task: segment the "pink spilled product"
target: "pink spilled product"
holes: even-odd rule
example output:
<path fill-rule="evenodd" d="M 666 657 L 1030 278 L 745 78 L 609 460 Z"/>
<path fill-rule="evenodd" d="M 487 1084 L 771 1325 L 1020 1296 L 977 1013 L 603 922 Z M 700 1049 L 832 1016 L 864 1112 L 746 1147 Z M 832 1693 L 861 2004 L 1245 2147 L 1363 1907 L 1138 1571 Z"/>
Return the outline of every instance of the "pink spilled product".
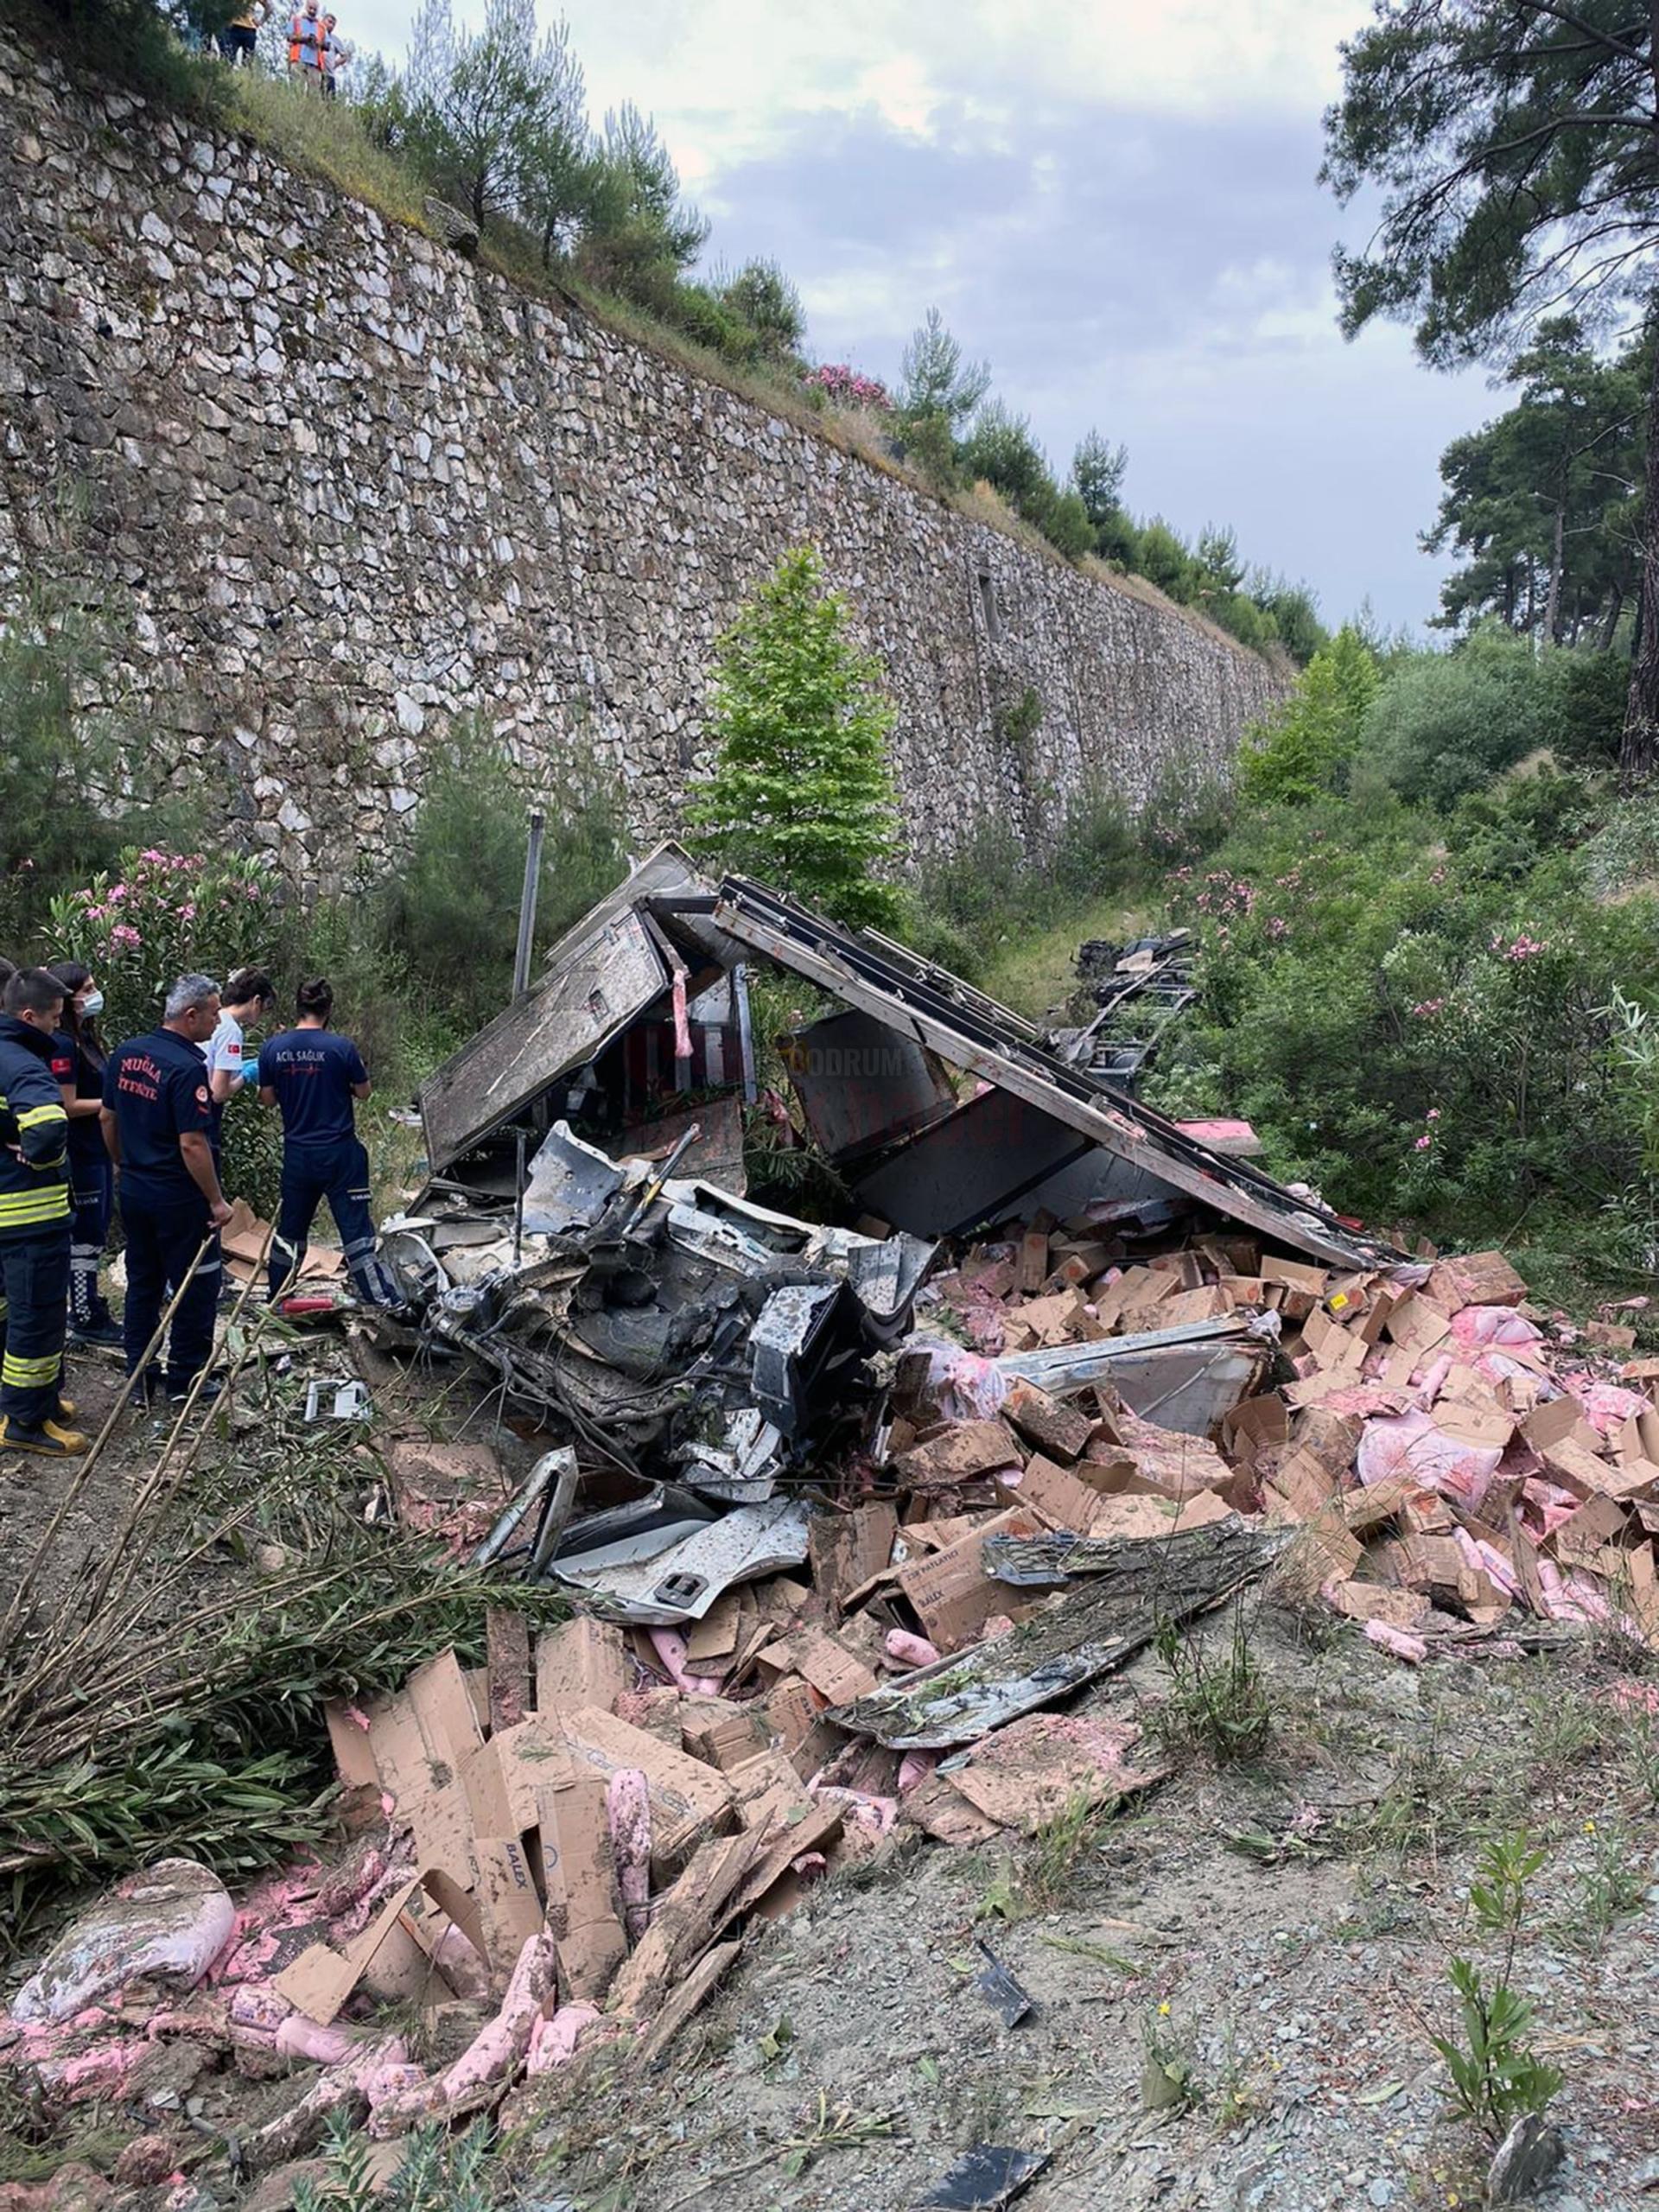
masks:
<path fill-rule="evenodd" d="M 897 1666 L 908 1669 L 918 1669 L 937 1663 L 941 1656 L 937 1647 L 925 1637 L 895 1627 L 887 1631 L 884 1646 L 887 1657 Z"/>
<path fill-rule="evenodd" d="M 659 1659 L 677 1688 L 687 1694 L 716 1694 L 721 1688 L 720 1679 L 692 1675 L 687 1670 L 687 1647 L 685 1638 L 677 1630 L 653 1626 L 647 1633 Z"/>
<path fill-rule="evenodd" d="M 1420 1664 L 1427 1658 L 1428 1648 L 1426 1641 L 1421 1637 L 1378 1620 L 1365 1622 L 1363 1631 L 1367 1640 L 1400 1659 L 1414 1665 Z"/>
<path fill-rule="evenodd" d="M 337 2113 L 357 2116 L 423 2082 L 423 2069 L 407 2063 L 405 2047 L 400 2038 L 389 2038 L 378 2043 L 359 2045 L 356 2056 L 321 2073 L 301 2100 L 256 2133 L 248 2146 L 256 2167 L 270 2167 L 310 2149 L 321 2139 L 327 2120 Z"/>
<path fill-rule="evenodd" d="M 302 2014 L 273 1987 L 251 1985 L 236 1989 L 229 2007 L 229 2034 L 233 2044 L 307 2059 L 328 2067 L 344 2063 L 360 2045 L 360 2038 L 337 2026 L 321 2026 Z"/>
<path fill-rule="evenodd" d="M 533 2026 L 526 2061 L 526 2075 L 532 2076 L 551 2071 L 571 2062 L 583 2031 L 601 2018 L 598 2007 L 589 2004 L 578 2002 L 563 2005 L 550 2017 L 537 2019 Z"/>
<path fill-rule="evenodd" d="M 930 1362 L 925 1389 L 944 1417 L 952 1421 L 992 1419 L 1008 1395 L 1009 1382 L 993 1359 L 982 1357 L 944 1339 L 931 1338 L 912 1338 L 905 1347 L 909 1353 L 926 1352 Z"/>
<path fill-rule="evenodd" d="M 1654 1410 L 1651 1402 L 1638 1393 L 1611 1382 L 1595 1381 L 1585 1375 L 1576 1374 L 1562 1377 L 1567 1389 L 1578 1399 L 1586 1419 L 1599 1435 L 1606 1436 L 1623 1427 L 1627 1421 Z"/>
<path fill-rule="evenodd" d="M 1502 1458 L 1502 1447 L 1473 1445 L 1443 1433 L 1425 1412 L 1414 1409 L 1395 1416 L 1369 1420 L 1360 1440 L 1356 1465 L 1361 1483 L 1368 1487 L 1396 1476 L 1471 1507 L 1479 1505 Z"/>
<path fill-rule="evenodd" d="M 371 2096 L 370 2133 L 379 2138 L 393 2136 L 432 2118 L 459 2116 L 486 2102 L 513 2077 L 525 2060 L 536 2024 L 553 2002 L 556 1984 L 556 1953 L 554 1937 L 543 1930 L 527 1940 L 516 1964 L 499 2012 L 478 2035 L 464 2054 L 442 2074 L 407 2085 L 397 2082 L 382 2097 Z"/>
<path fill-rule="evenodd" d="M 650 1869 L 652 1831 L 649 1789 L 645 1775 L 639 1769 L 621 1769 L 611 1777 L 607 1791 L 607 1813 L 626 1930 L 631 1944 L 639 1942 L 649 1921 Z"/>
<path fill-rule="evenodd" d="M 896 1824 L 899 1808 L 897 1798 L 874 1796 L 839 1786 L 808 1784 L 813 1796 L 822 1804 L 839 1807 L 850 1824 L 880 1839 L 888 1834 Z"/>
<path fill-rule="evenodd" d="M 201 1980 L 232 1933 L 236 1915 L 229 1894 L 215 1875 L 194 1861 L 175 1858 L 124 1878 L 73 1922 L 11 2002 L 11 2017 L 20 2024 L 62 2021 L 92 2000 L 141 1979 L 176 1989 L 192 1989 Z"/>
<path fill-rule="evenodd" d="M 1453 1338 L 1461 1350 L 1468 1351 L 1497 1346 L 1520 1347 L 1541 1342 L 1541 1332 L 1535 1325 L 1509 1307 L 1492 1306 L 1465 1306 L 1452 1316 L 1451 1327 Z"/>

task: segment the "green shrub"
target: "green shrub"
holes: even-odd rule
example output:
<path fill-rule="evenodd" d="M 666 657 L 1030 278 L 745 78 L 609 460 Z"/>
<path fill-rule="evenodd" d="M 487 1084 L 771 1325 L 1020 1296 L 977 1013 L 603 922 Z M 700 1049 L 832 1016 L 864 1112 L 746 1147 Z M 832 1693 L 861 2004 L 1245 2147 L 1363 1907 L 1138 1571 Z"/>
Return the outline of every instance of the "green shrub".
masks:
<path fill-rule="evenodd" d="M 103 637 L 93 621 L 59 594 L 37 591 L 25 594 L 0 631 L 0 948 L 18 959 L 31 952 L 54 898 L 86 887 L 100 872 L 114 868 L 124 845 L 181 833 L 193 809 L 157 807 L 144 782 L 148 754 L 118 715 L 93 714 L 78 704 L 79 693 L 107 683 Z"/>
<path fill-rule="evenodd" d="M 773 360 L 786 361 L 799 350 L 805 335 L 805 315 L 798 289 L 775 260 L 754 258 L 732 276 L 717 275 L 713 289 L 721 304 L 739 324 L 746 327 L 759 341 L 760 350 Z"/>
<path fill-rule="evenodd" d="M 1332 800 L 1249 815 L 1209 866 L 1179 872 L 1175 905 L 1201 931 L 1199 1017 L 1174 1033 L 1153 1082 L 1158 1103 L 1242 1113 L 1259 1128 L 1274 1171 L 1319 1183 L 1332 1202 L 1380 1223 L 1413 1220 L 1439 1236 L 1504 1236 L 1534 1209 L 1576 1214 L 1582 1236 L 1606 1240 L 1600 1210 L 1624 1205 L 1637 1173 L 1637 1147 L 1609 1047 L 1614 988 L 1646 1004 L 1659 1003 L 1659 942 L 1649 899 L 1605 906 L 1586 896 L 1580 863 L 1550 830 L 1548 793 L 1501 809 L 1484 799 L 1440 822 L 1382 794 L 1362 806 Z"/>
<path fill-rule="evenodd" d="M 907 944 L 972 981 L 980 976 L 996 951 L 1018 934 L 1058 925 L 1090 905 L 1114 897 L 1136 880 L 1143 866 L 1138 830 L 1115 794 L 1098 787 L 1083 793 L 1066 810 L 1047 855 L 1033 858 L 1007 823 L 998 817 L 982 821 L 965 842 L 949 854 L 930 857 L 918 871 L 915 897 L 903 932 Z"/>
<path fill-rule="evenodd" d="M 381 894 L 381 940 L 431 1010 L 452 1018 L 466 1035 L 492 1016 L 510 995 L 531 804 L 521 775 L 499 742 L 471 721 L 461 723 L 428 766 L 425 790 L 408 851 Z M 611 793 L 592 768 L 577 763 L 568 773 L 556 803 L 544 802 L 548 818 L 537 912 L 537 943 L 549 944 L 620 880 L 626 871 L 619 814 Z"/>
<path fill-rule="evenodd" d="M 1573 761 L 1608 755 L 1608 677 L 1600 657 L 1554 651 L 1540 652 L 1530 641 L 1487 625 L 1451 652 L 1416 652 L 1394 658 L 1365 715 L 1363 742 L 1370 766 L 1408 802 L 1443 808 L 1539 751 Z"/>
<path fill-rule="evenodd" d="M 1165 868 L 1193 862 L 1222 845 L 1231 830 L 1236 803 L 1233 791 L 1222 779 L 1190 761 L 1176 759 L 1165 761 L 1137 820 L 1137 839 L 1143 855 L 1154 866 Z"/>
<path fill-rule="evenodd" d="M 1044 904 L 1058 917 L 1066 910 L 1110 897 L 1123 889 L 1137 870 L 1141 852 L 1137 827 L 1114 791 L 1097 786 L 1086 791 L 1067 810 L 1052 852 L 1039 875 L 1047 881 Z"/>
<path fill-rule="evenodd" d="M 1315 653 L 1287 697 L 1246 734 L 1239 759 L 1239 795 L 1249 804 L 1307 804 L 1347 788 L 1350 771 L 1368 736 L 1370 715 L 1380 680 L 1376 657 L 1354 627 L 1345 626 L 1328 646 Z"/>

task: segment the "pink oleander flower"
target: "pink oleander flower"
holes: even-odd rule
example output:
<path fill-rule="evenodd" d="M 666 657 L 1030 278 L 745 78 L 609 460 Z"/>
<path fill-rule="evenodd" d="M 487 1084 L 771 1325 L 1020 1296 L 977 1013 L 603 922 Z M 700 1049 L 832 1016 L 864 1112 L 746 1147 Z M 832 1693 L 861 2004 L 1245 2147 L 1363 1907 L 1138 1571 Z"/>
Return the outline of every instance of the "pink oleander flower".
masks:
<path fill-rule="evenodd" d="M 194 903 L 188 902 L 180 906 L 177 910 L 178 918 L 183 921 L 190 921 L 195 918 L 197 910 Z"/>
<path fill-rule="evenodd" d="M 1409 1010 L 1413 1017 L 1421 1020 L 1430 1019 L 1444 1009 L 1445 999 L 1437 998 L 1424 1001 L 1413 1005 Z"/>
<path fill-rule="evenodd" d="M 1425 1134 L 1415 1139 L 1414 1149 L 1421 1153 L 1431 1147 L 1433 1141 L 1432 1135 Z"/>
<path fill-rule="evenodd" d="M 884 385 L 877 379 L 862 375 L 846 364 L 822 364 L 808 372 L 803 380 L 806 385 L 823 391 L 829 397 L 841 402 L 886 410 L 891 408 L 892 401 Z"/>
<path fill-rule="evenodd" d="M 111 931 L 111 944 L 112 949 L 129 950 L 139 948 L 143 941 L 140 932 L 127 924 L 117 924 Z"/>
<path fill-rule="evenodd" d="M 1426 1113 L 1425 1120 L 1431 1123 L 1438 1122 L 1441 1117 L 1441 1109 L 1431 1109 Z"/>

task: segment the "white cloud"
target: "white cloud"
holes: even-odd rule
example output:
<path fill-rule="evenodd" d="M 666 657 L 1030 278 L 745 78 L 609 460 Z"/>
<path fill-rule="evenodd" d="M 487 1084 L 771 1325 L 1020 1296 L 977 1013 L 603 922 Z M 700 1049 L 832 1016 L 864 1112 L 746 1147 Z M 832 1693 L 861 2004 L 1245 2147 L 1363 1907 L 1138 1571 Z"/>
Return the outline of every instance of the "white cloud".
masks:
<path fill-rule="evenodd" d="M 957 100 L 985 115 L 1022 116 L 1046 99 L 1088 100 L 1109 111 L 1197 116 L 1252 110 L 1303 115 L 1318 110 L 1337 87 L 1337 44 L 1369 16 L 1363 0 L 1109 0 L 1090 6 L 1074 0 L 841 0 L 833 7 L 784 6 L 772 0 L 569 0 L 567 13 L 597 111 L 630 98 L 653 114 L 686 175 L 707 180 L 779 144 L 803 115 L 875 112 L 893 128 L 926 136 L 939 107 Z M 353 32 L 395 57 L 406 45 L 410 0 L 365 0 L 350 11 Z M 458 16 L 480 19 L 484 0 L 455 0 Z"/>

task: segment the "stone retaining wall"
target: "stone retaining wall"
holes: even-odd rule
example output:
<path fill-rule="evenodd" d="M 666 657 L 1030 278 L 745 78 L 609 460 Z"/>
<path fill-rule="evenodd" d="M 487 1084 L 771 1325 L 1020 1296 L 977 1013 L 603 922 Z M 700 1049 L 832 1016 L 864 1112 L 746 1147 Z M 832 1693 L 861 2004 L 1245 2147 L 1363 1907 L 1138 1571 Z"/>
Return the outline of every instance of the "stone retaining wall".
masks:
<path fill-rule="evenodd" d="M 238 139 L 197 130 L 120 92 L 73 86 L 57 66 L 0 41 L 5 331 L 0 347 L 0 599 L 32 577 L 84 588 L 117 640 L 113 676 L 171 779 L 217 787 L 236 836 L 276 850 L 301 877 L 339 881 L 380 859 L 417 803 L 429 741 L 461 712 L 499 725 L 553 804 L 577 748 L 620 779 L 638 836 L 671 830 L 703 753 L 703 703 L 714 641 L 747 594 L 790 545 L 813 541 L 887 668 L 899 710 L 894 754 L 913 847 L 947 849 L 993 814 L 1038 845 L 1057 804 L 1098 779 L 1138 803 L 1166 767 L 1226 773 L 1241 729 L 1279 688 L 1264 663 L 1174 610 L 1080 574 L 569 308 L 532 297 Z M 1011 734 L 1008 713 L 1032 687 L 1043 704 L 1034 734 Z"/>

